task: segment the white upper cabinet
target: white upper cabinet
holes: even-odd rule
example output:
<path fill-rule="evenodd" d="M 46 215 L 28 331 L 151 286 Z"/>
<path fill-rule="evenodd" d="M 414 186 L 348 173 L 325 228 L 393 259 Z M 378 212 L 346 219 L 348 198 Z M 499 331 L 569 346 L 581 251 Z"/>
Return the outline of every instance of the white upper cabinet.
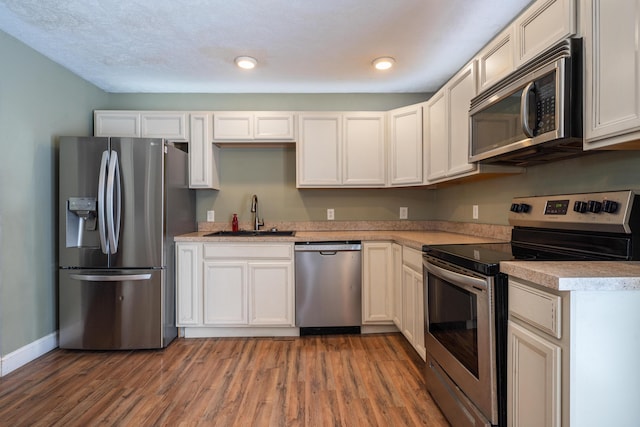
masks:
<path fill-rule="evenodd" d="M 475 62 L 472 62 L 464 68 L 455 76 L 449 82 L 446 87 L 448 98 L 448 106 L 447 111 L 449 115 L 449 155 L 447 176 L 452 176 L 475 170 L 475 164 L 469 163 L 470 134 L 469 129 L 469 111 L 471 99 L 477 94 L 476 85 Z"/>
<path fill-rule="evenodd" d="M 342 181 L 341 170 L 342 116 L 338 113 L 307 113 L 299 115 L 299 138 L 297 144 L 296 156 L 297 182 L 298 187 L 328 187 L 340 185 Z"/>
<path fill-rule="evenodd" d="M 515 63 L 516 67 L 534 58 L 541 53 L 558 42 L 576 33 L 577 21 L 576 0 L 538 0 L 514 21 L 515 33 Z"/>
<path fill-rule="evenodd" d="M 295 141 L 295 117 L 293 113 L 283 112 L 240 112 L 226 111 L 224 112 L 214 112 L 213 117 L 213 137 L 214 141 L 248 142 L 261 141 Z"/>
<path fill-rule="evenodd" d="M 138 137 L 161 138 L 172 140 L 186 141 L 189 139 L 188 120 L 188 112 L 158 111 L 112 111 L 96 110 L 94 113 L 94 136 L 129 137 Z"/>
<path fill-rule="evenodd" d="M 448 142 L 447 121 L 446 89 L 441 89 L 428 101 L 424 108 L 425 138 L 425 157 L 424 162 L 426 166 L 427 174 L 427 182 L 446 177 L 448 165 L 448 152 L 449 146 Z"/>
<path fill-rule="evenodd" d="M 354 113 L 344 113 L 343 120 L 344 137 L 342 153 L 343 157 L 342 166 L 343 185 L 348 186 L 384 186 L 386 181 L 386 169 L 385 118 L 385 113 Z"/>
<path fill-rule="evenodd" d="M 219 148 L 213 144 L 211 134 L 211 114 L 206 112 L 195 113 L 190 114 L 190 118 L 189 166 L 190 188 L 216 189 L 220 189 L 219 166 Z"/>
<path fill-rule="evenodd" d="M 577 29 L 577 15 L 576 0 L 537 0 L 521 14 L 497 36 L 483 48 L 476 58 L 478 62 L 478 91 L 481 92 L 491 86 L 523 64 L 534 58 L 564 38 L 574 35 Z"/>
<path fill-rule="evenodd" d="M 141 137 L 141 113 L 137 111 L 106 111 L 96 110 L 94 113 L 94 136 L 135 137 Z"/>
<path fill-rule="evenodd" d="M 385 114 L 377 112 L 352 112 L 346 113 L 333 112 L 329 113 L 303 113 L 299 115 L 299 137 L 297 143 L 297 187 L 383 187 L 386 181 L 385 132 Z"/>
<path fill-rule="evenodd" d="M 484 47 L 477 57 L 479 72 L 478 83 L 480 92 L 486 89 L 514 70 L 515 66 L 514 55 L 514 31 L 513 26 L 509 26 Z"/>
<path fill-rule="evenodd" d="M 152 138 L 163 138 L 176 141 L 176 140 L 185 141 L 189 140 L 189 125 L 188 118 L 189 114 L 185 112 L 145 112 L 141 114 L 141 136 Z"/>
<path fill-rule="evenodd" d="M 594 0 L 586 2 L 584 34 L 586 56 L 585 61 L 585 150 L 606 147 L 640 149 L 640 80 L 640 49 L 638 43 L 638 35 L 640 31 L 640 0 Z"/>
<path fill-rule="evenodd" d="M 427 166 L 427 183 L 451 177 L 476 170 L 476 165 L 468 162 L 469 152 L 469 111 L 470 101 L 476 95 L 475 62 L 472 62 L 466 66 L 426 103 L 424 116 L 425 120 L 425 157 L 424 161 Z"/>
<path fill-rule="evenodd" d="M 422 185 L 423 177 L 423 158 L 422 115 L 422 104 L 419 104 L 392 110 L 388 113 L 390 124 L 389 152 L 390 172 L 390 186 Z"/>

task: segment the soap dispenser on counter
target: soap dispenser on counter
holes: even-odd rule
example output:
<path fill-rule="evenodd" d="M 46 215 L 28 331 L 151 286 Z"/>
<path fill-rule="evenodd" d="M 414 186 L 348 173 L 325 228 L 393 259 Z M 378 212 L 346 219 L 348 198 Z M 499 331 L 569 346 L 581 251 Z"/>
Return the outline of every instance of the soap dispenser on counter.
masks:
<path fill-rule="evenodd" d="M 232 232 L 237 232 L 239 231 L 239 227 L 237 215 L 236 213 L 233 214 L 232 223 Z"/>

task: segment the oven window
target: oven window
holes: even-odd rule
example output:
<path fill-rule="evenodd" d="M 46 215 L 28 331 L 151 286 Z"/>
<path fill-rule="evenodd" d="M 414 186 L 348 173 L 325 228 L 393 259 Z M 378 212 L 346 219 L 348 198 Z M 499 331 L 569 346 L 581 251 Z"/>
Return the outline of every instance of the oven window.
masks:
<path fill-rule="evenodd" d="M 477 313 L 477 296 L 444 280 L 432 274 L 428 274 L 428 331 L 436 339 L 478 379 L 478 348 Z"/>

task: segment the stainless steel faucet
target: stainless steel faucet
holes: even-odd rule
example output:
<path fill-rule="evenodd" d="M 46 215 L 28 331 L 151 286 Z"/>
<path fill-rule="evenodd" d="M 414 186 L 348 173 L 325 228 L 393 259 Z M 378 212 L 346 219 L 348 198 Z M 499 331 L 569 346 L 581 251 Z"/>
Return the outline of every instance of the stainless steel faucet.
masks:
<path fill-rule="evenodd" d="M 255 231 L 259 231 L 259 227 L 264 226 L 264 220 L 260 220 L 259 218 L 258 205 L 258 200 L 257 195 L 254 194 L 252 197 L 251 207 L 250 211 L 254 214 L 253 219 L 253 226 Z"/>

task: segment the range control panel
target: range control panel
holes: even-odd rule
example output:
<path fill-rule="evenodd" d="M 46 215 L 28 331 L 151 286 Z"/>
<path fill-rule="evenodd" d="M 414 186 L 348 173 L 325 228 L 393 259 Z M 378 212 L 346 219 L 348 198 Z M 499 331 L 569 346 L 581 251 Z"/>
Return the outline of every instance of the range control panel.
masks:
<path fill-rule="evenodd" d="M 515 226 L 592 231 L 599 231 L 621 233 L 631 233 L 630 225 L 633 220 L 639 221 L 640 210 L 633 205 L 640 203 L 636 199 L 636 192 L 632 190 L 623 190 L 621 191 L 587 193 L 541 196 L 519 197 L 513 199 L 509 214 L 509 223 Z"/>

